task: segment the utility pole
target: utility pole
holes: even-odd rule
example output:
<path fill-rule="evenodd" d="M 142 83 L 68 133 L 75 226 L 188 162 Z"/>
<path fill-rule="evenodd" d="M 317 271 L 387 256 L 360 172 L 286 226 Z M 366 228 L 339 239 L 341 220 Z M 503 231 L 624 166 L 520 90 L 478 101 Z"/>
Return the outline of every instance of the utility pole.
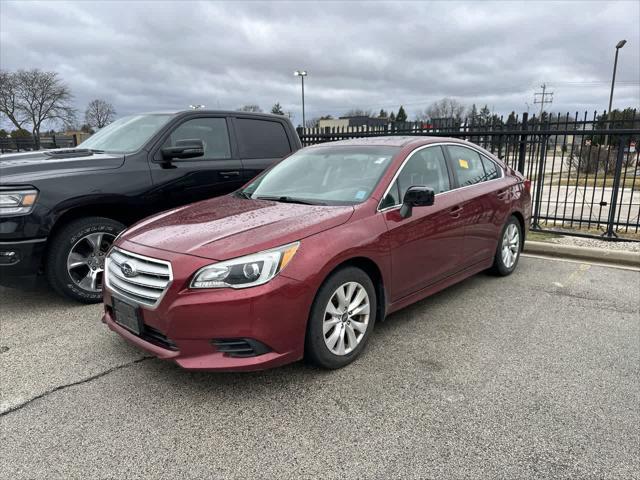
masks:
<path fill-rule="evenodd" d="M 539 120 L 541 122 L 545 104 L 551 105 L 553 101 L 553 92 L 547 92 L 547 86 L 544 82 L 541 86 L 542 92 L 538 92 L 534 93 L 534 104 L 540 104 L 540 111 Z"/>

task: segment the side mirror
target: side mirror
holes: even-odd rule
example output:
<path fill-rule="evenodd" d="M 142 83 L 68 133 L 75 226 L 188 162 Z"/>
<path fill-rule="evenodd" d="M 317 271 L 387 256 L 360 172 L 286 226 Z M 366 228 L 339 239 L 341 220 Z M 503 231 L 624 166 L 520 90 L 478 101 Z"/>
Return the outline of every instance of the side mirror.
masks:
<path fill-rule="evenodd" d="M 403 203 L 400 210 L 400 214 L 403 218 L 407 218 L 411 216 L 413 207 L 426 206 L 430 206 L 434 204 L 435 198 L 435 193 L 432 188 L 424 186 L 411 186 L 406 192 L 403 199 Z"/>
<path fill-rule="evenodd" d="M 202 140 L 198 139 L 186 139 L 182 140 L 177 140 L 174 146 L 161 148 L 161 153 L 165 161 L 169 161 L 174 158 L 179 159 L 184 159 L 204 156 L 204 144 Z"/>

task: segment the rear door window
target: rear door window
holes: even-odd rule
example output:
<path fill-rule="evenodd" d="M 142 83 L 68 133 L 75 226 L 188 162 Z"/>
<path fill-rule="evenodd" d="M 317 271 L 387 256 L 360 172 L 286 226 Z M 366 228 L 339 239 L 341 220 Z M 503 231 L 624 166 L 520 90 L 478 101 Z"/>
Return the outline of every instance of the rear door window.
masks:
<path fill-rule="evenodd" d="M 497 164 L 485 156 L 481 156 L 482 162 L 485 170 L 486 176 L 486 180 L 491 180 L 496 179 L 501 177 L 501 171 Z"/>
<path fill-rule="evenodd" d="M 484 167 L 480 155 L 475 151 L 465 147 L 448 145 L 447 147 L 453 166 L 453 168 L 457 175 L 459 186 L 467 186 L 482 182 L 487 179 Z"/>
<path fill-rule="evenodd" d="M 271 158 L 281 158 L 287 155 L 291 152 L 291 147 L 284 126 L 280 122 L 256 119 L 236 118 L 235 123 L 240 157 L 246 159 Z"/>

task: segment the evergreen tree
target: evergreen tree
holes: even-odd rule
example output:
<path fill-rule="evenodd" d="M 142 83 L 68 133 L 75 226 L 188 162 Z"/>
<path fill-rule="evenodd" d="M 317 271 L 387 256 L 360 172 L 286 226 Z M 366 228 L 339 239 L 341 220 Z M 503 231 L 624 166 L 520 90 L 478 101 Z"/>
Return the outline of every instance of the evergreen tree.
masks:
<path fill-rule="evenodd" d="M 468 120 L 471 125 L 478 123 L 478 112 L 475 102 L 472 106 L 470 111 Z"/>
<path fill-rule="evenodd" d="M 388 113 L 383 109 L 381 109 L 379 113 L 378 118 L 386 118 L 388 117 Z"/>
<path fill-rule="evenodd" d="M 407 115 L 402 105 L 401 105 L 396 116 L 396 121 L 398 122 L 402 122 L 402 123 L 407 121 Z"/>
<path fill-rule="evenodd" d="M 479 118 L 479 122 L 486 125 L 490 123 L 491 117 L 491 112 L 487 105 L 485 104 L 481 109 L 478 116 Z"/>
<path fill-rule="evenodd" d="M 396 117 L 394 113 L 395 112 L 391 112 L 389 116 L 389 119 L 391 122 L 395 122 L 396 121 Z"/>
<path fill-rule="evenodd" d="M 274 114 L 281 115 L 285 115 L 283 110 L 282 109 L 282 108 L 278 101 L 276 104 L 274 104 L 271 110 L 271 113 Z"/>

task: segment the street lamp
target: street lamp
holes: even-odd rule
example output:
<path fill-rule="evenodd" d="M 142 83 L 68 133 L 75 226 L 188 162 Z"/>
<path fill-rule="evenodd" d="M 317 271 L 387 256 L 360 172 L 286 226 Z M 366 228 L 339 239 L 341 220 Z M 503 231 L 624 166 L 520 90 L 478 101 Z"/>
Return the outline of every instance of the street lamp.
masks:
<path fill-rule="evenodd" d="M 302 127 L 305 128 L 305 114 L 304 93 L 304 77 L 307 76 L 307 72 L 304 70 L 297 70 L 294 72 L 294 76 L 298 76 L 301 78 L 302 94 Z"/>
<path fill-rule="evenodd" d="M 615 81 L 617 65 L 619 50 L 626 44 L 626 40 L 620 40 L 616 45 L 616 47 L 613 72 L 611 88 L 609 103 L 607 114 L 607 119 L 609 120 L 611 116 L 612 103 Z M 608 145 L 608 134 L 605 140 L 605 145 Z M 610 126 L 610 122 L 608 120 L 607 124 L 608 128 Z"/>

